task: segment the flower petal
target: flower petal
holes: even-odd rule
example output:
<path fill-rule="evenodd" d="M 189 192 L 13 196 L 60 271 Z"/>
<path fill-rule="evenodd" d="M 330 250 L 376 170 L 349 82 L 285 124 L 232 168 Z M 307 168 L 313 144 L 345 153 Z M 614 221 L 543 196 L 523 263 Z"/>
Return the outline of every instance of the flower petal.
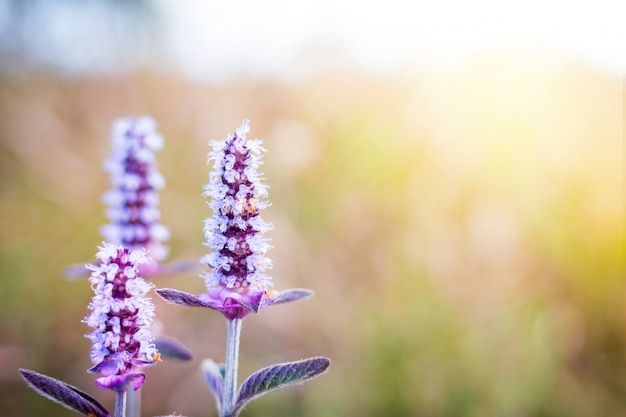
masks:
<path fill-rule="evenodd" d="M 242 318 L 252 312 L 257 313 L 261 305 L 265 292 L 263 291 L 252 291 L 240 292 L 232 289 L 216 287 L 217 288 L 208 288 L 207 293 L 197 296 L 208 303 L 221 306 L 218 309 L 228 319 Z"/>
<path fill-rule="evenodd" d="M 119 370 L 117 362 L 110 360 L 104 360 L 91 368 L 86 371 L 92 373 L 101 373 L 105 376 L 111 375 L 115 373 Z"/>
<path fill-rule="evenodd" d="M 119 392 L 124 392 L 128 390 L 132 387 L 135 392 L 142 386 L 145 381 L 145 374 L 136 372 L 119 375 L 113 375 L 106 377 L 101 377 L 96 380 L 96 385 L 101 389 L 110 389 Z"/>
<path fill-rule="evenodd" d="M 249 292 L 245 294 L 240 293 L 235 291 L 230 291 L 225 294 L 223 290 L 222 294 L 224 294 L 224 308 L 228 308 L 230 305 L 237 304 L 244 307 L 252 312 L 257 313 L 261 305 L 261 303 L 265 293 L 265 291 Z"/>

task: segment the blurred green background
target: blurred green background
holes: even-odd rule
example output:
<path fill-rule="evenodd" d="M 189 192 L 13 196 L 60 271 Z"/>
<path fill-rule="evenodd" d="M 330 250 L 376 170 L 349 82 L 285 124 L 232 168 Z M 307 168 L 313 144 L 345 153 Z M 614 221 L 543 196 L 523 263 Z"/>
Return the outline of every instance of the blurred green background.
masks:
<path fill-rule="evenodd" d="M 154 115 L 167 142 L 157 159 L 168 184 L 161 194 L 162 223 L 171 229 L 170 260 L 198 259 L 205 254 L 201 221 L 212 214 L 200 194 L 207 177 L 208 140 L 224 138 L 246 118 L 252 119 L 250 137 L 264 138 L 267 151 L 264 168 L 272 204 L 263 217 L 274 224 L 271 255 L 275 288 L 304 287 L 314 289 L 317 297 L 301 304 L 274 307 L 244 321 L 239 379 L 264 365 L 316 355 L 331 357 L 331 371 L 313 382 L 263 397 L 247 406 L 244 416 L 352 417 L 405 416 L 618 417 L 626 410 L 626 295 L 624 255 L 623 86 L 621 77 L 581 58 L 522 46 L 487 48 L 447 67 L 430 64 L 416 54 L 410 63 L 379 72 L 341 59 L 337 51 L 316 50 L 276 69 L 254 73 L 254 66 L 203 79 L 176 70 L 156 44 L 165 39 L 163 2 L 92 2 L 95 11 L 75 10 L 79 2 L 62 2 L 57 14 L 79 13 L 83 29 L 97 31 L 95 40 L 76 37 L 77 26 L 62 26 L 49 33 L 36 31 L 37 23 L 58 21 L 37 1 L 5 1 L 0 9 L 0 233 L 0 416 L 76 415 L 33 393 L 18 376 L 18 367 L 33 369 L 81 387 L 113 410 L 113 394 L 97 390 L 89 373 L 87 327 L 82 324 L 92 292 L 86 280 L 67 281 L 61 272 L 66 265 L 91 260 L 101 239 L 97 228 L 106 221 L 100 195 L 110 186 L 101 166 L 109 151 L 110 122 L 121 116 Z M 213 416 L 214 403 L 198 372 L 201 358 L 224 359 L 225 321 L 218 313 L 178 307 L 157 300 L 158 332 L 180 338 L 197 356 L 191 363 L 165 362 L 147 370 L 143 415 Z M 153 279 L 157 286 L 201 293 L 203 284 L 197 271 Z M 236 16 L 220 15 L 237 30 Z M 227 34 L 214 44 L 230 41 Z M 210 53 L 197 46 L 196 54 Z"/>

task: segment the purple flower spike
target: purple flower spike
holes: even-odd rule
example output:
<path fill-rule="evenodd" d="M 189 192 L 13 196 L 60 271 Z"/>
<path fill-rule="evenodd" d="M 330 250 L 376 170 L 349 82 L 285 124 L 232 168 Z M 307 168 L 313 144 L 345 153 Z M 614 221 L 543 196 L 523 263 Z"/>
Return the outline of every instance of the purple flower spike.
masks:
<path fill-rule="evenodd" d="M 107 216 L 112 222 L 101 227 L 101 233 L 108 242 L 134 250 L 146 248 L 150 251 L 151 262 L 141 266 L 142 275 L 151 275 L 158 272 L 158 262 L 163 260 L 167 255 L 167 248 L 161 243 L 169 238 L 169 230 L 159 223 L 160 218 L 158 190 L 165 186 L 165 179 L 157 170 L 155 151 L 163 147 L 163 137 L 157 133 L 155 120 L 149 117 L 141 117 L 136 119 L 130 118 L 117 119 L 113 124 L 111 139 L 113 150 L 111 157 L 105 162 L 105 169 L 109 172 L 112 188 L 103 195 L 103 202 L 108 205 Z"/>
<path fill-rule="evenodd" d="M 270 205 L 266 200 L 267 187 L 261 183 L 262 174 L 258 172 L 264 150 L 261 146 L 262 140 L 246 140 L 245 135 L 249 130 L 249 123 L 246 119 L 232 137 L 224 141 L 212 141 L 213 151 L 209 153 L 209 162 L 214 161 L 214 169 L 209 175 L 210 180 L 203 195 L 211 198 L 210 206 L 213 210 L 213 216 L 206 220 L 204 226 L 205 244 L 213 250 L 200 261 L 211 269 L 202 273 L 207 289 L 204 294 L 195 295 L 172 289 L 155 290 L 161 297 L 172 303 L 190 307 L 203 307 L 219 311 L 229 320 L 240 319 L 267 306 L 306 299 L 313 295 L 312 291 L 304 289 L 293 289 L 280 292 L 271 290 L 271 278 L 263 273 L 273 265 L 265 255 L 270 246 L 267 239 L 262 237 L 263 232 L 274 229 L 272 225 L 261 219 L 259 211 Z"/>
<path fill-rule="evenodd" d="M 257 312 L 264 296 L 271 285 L 271 278 L 264 274 L 265 270 L 271 268 L 271 260 L 264 255 L 269 248 L 268 239 L 261 237 L 264 232 L 273 229 L 272 225 L 261 219 L 260 211 L 270 205 L 265 199 L 267 195 L 267 187 L 261 183 L 262 175 L 258 170 L 264 150 L 261 146 L 262 140 L 246 140 L 245 136 L 249 129 L 249 123 L 246 119 L 236 131 L 234 135 L 225 141 L 212 141 L 213 151 L 209 153 L 209 162 L 214 160 L 214 169 L 209 175 L 209 184 L 205 186 L 204 197 L 210 197 L 213 216 L 204 222 L 205 244 L 211 248 L 212 252 L 205 256 L 200 261 L 211 269 L 201 274 L 207 286 L 207 293 L 199 297 L 204 301 L 223 313 L 228 319 L 241 318 L 251 312 Z"/>
<path fill-rule="evenodd" d="M 97 380 L 97 384 L 101 389 L 108 388 L 117 391 L 125 391 L 132 386 L 136 391 L 143 383 L 146 376 L 136 371 L 140 368 L 152 365 L 160 360 L 160 356 L 154 344 L 150 329 L 153 320 L 155 307 L 146 295 L 154 286 L 146 282 L 139 274 L 139 266 L 148 263 L 145 250 L 134 251 L 104 242 L 96 256 L 102 262 L 99 266 L 89 265 L 92 274 L 89 279 L 96 294 L 89 306 L 91 312 L 83 321 L 95 330 L 85 336 L 93 342 L 90 357 L 95 366 L 88 371 L 95 373 L 102 373 L 102 377 Z"/>

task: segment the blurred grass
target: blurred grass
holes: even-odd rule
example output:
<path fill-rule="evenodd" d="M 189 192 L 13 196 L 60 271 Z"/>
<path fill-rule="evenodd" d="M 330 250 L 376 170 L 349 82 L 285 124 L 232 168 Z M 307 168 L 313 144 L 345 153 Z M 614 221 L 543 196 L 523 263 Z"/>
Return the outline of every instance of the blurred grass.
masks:
<path fill-rule="evenodd" d="M 200 195 L 208 170 L 205 164 L 208 140 L 223 138 L 245 118 L 252 119 L 251 137 L 263 137 L 268 151 L 265 168 L 272 205 L 264 216 L 277 226 L 272 233 L 276 288 L 311 287 L 318 295 L 299 306 L 276 307 L 246 320 L 243 331 L 241 376 L 273 362 L 321 354 L 333 358 L 330 372 L 314 382 L 255 401 L 243 414 L 294 416 L 621 416 L 626 405 L 626 323 L 624 269 L 622 86 L 619 80 L 598 75 L 576 62 L 552 62 L 539 55 L 518 53 L 484 55 L 447 74 L 419 67 L 387 78 L 334 72 L 296 83 L 245 80 L 225 86 L 195 83 L 146 71 L 110 79 L 61 79 L 39 74 L 23 80 L 0 79 L 0 415 L 73 415 L 31 392 L 18 377 L 17 367 L 32 368 L 86 389 L 112 409 L 113 396 L 96 390 L 92 377 L 84 372 L 90 365 L 82 320 L 92 292 L 85 281 L 69 282 L 60 276 L 64 265 L 90 260 L 99 244 L 98 227 L 105 221 L 99 195 L 109 186 L 100 164 L 108 154 L 109 123 L 117 116 L 151 114 L 157 119 L 167 144 L 157 157 L 169 184 L 162 194 L 162 222 L 172 229 L 171 260 L 203 256 L 201 221 L 210 214 Z M 213 404 L 197 373 L 199 359 L 223 357 L 225 324 L 219 315 L 158 303 L 158 316 L 165 333 L 178 337 L 198 355 L 192 364 L 165 363 L 149 370 L 144 396 L 145 416 L 175 411 L 186 415 L 213 415 Z M 204 284 L 193 272 L 174 278 L 158 278 L 155 284 L 199 292 Z"/>

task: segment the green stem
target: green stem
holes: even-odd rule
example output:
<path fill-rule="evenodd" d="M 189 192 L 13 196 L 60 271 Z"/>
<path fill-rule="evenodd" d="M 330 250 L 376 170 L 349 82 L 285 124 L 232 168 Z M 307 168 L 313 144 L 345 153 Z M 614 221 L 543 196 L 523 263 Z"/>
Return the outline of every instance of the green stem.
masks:
<path fill-rule="evenodd" d="M 127 392 L 127 403 L 128 417 L 140 417 L 141 413 L 141 389 L 134 391 L 132 389 Z"/>
<path fill-rule="evenodd" d="M 231 413 L 235 406 L 237 382 L 238 356 L 239 352 L 239 347 L 242 319 L 237 318 L 228 320 L 227 347 L 224 383 L 221 410 L 221 417 L 231 417 Z"/>
<path fill-rule="evenodd" d="M 126 417 L 126 409 L 127 395 L 127 391 L 122 391 L 124 392 L 116 392 L 116 400 L 115 413 L 115 417 Z"/>

